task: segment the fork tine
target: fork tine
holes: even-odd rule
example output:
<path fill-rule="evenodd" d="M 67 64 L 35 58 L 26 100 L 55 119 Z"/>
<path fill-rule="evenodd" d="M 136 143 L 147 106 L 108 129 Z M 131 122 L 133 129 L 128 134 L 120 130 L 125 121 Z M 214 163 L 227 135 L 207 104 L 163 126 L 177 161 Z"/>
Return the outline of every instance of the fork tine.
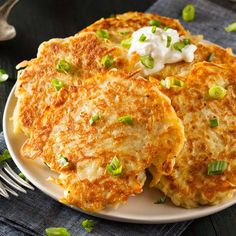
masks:
<path fill-rule="evenodd" d="M 6 185 L 5 184 L 1 184 L 4 186 L 5 190 L 6 190 L 13 195 L 17 197 L 19 195 L 17 193 Z"/>
<path fill-rule="evenodd" d="M 0 195 L 1 195 L 6 198 L 9 198 L 9 195 L 5 189 L 5 188 L 0 180 Z"/>
<path fill-rule="evenodd" d="M 25 190 L 20 186 L 16 183 L 3 172 L 3 170 L 0 170 L 0 177 L 2 177 L 2 179 L 3 179 L 10 185 L 14 188 L 24 193 L 26 193 L 26 190 Z"/>
<path fill-rule="evenodd" d="M 3 166 L 4 170 L 14 179 L 20 184 L 32 190 L 34 190 L 34 187 L 27 182 L 25 181 L 14 172 L 9 165 L 5 162 Z"/>

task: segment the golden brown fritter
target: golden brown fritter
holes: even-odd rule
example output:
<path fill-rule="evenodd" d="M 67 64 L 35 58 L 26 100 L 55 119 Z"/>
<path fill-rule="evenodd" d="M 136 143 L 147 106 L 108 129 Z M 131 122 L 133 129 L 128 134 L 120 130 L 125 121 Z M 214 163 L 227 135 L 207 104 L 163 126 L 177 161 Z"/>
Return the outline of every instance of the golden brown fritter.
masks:
<path fill-rule="evenodd" d="M 145 179 L 145 169 L 152 164 L 158 171 L 158 177 L 162 174 L 169 174 L 173 168 L 175 156 L 179 153 L 183 145 L 183 130 L 181 122 L 175 113 L 168 98 L 159 91 L 157 84 L 140 77 L 128 77 L 115 71 L 110 71 L 110 73 L 86 80 L 80 85 L 76 86 L 67 85 L 58 91 L 52 88 L 51 97 L 60 100 L 65 97 L 65 101 L 58 103 L 52 103 L 42 115 L 36 119 L 34 128 L 29 139 L 25 143 L 22 148 L 22 156 L 28 158 L 36 158 L 40 157 L 55 171 L 61 174 L 60 183 L 67 190 L 64 201 L 90 211 L 100 210 L 107 206 L 126 202 L 128 197 L 141 192 Z M 114 157 L 118 158 L 123 169 L 121 175 L 115 177 L 105 169 Z M 122 116 L 130 116 L 133 124 L 127 124 L 118 120 Z M 66 157 L 68 162 L 65 168 L 61 167 L 60 157 Z M 99 114 L 100 119 L 91 125 L 90 118 Z"/>
<path fill-rule="evenodd" d="M 168 176 L 162 176 L 160 182 L 157 186 L 172 200 L 174 204 L 188 208 L 197 207 L 198 205 L 213 204 L 217 204 L 228 198 L 232 198 L 236 188 L 236 65 L 219 65 L 212 63 L 204 62 L 195 64 L 187 76 L 182 78 L 185 83 L 185 87 L 181 88 L 162 89 L 170 98 L 179 118 L 181 119 L 185 130 L 186 143 L 183 149 L 176 159 L 176 164 L 172 173 Z M 208 175 L 208 164 L 216 160 L 223 160 L 228 163 L 228 167 L 223 174 L 213 175 Z M 216 85 L 221 86 L 227 90 L 226 96 L 222 99 L 212 99 L 209 95 L 209 88 Z M 210 120 L 215 116 L 220 124 L 216 127 L 211 127 Z"/>

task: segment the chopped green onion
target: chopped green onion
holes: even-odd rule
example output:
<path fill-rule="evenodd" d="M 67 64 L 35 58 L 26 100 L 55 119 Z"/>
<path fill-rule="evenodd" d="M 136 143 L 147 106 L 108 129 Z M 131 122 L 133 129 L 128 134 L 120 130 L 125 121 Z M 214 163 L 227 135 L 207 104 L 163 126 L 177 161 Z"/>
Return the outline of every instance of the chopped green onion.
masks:
<path fill-rule="evenodd" d="M 223 99 L 227 92 L 227 90 L 220 86 L 212 86 L 209 90 L 209 96 L 214 99 Z"/>
<path fill-rule="evenodd" d="M 110 68 L 114 62 L 114 60 L 112 56 L 111 55 L 108 55 L 104 56 L 101 60 L 101 65 L 107 68 Z"/>
<path fill-rule="evenodd" d="M 70 72 L 72 67 L 70 63 L 68 61 L 64 60 L 60 60 L 57 66 L 56 70 L 59 72 L 66 73 Z"/>
<path fill-rule="evenodd" d="M 101 119 L 99 118 L 101 118 L 99 114 L 95 114 L 97 115 L 92 116 L 89 121 L 89 124 L 92 125 L 97 121 Z"/>
<path fill-rule="evenodd" d="M 169 78 L 168 77 L 164 79 L 166 80 L 161 80 L 160 84 L 167 89 L 169 89 L 171 86 L 171 82 Z"/>
<path fill-rule="evenodd" d="M 47 236 L 71 236 L 71 235 L 66 228 L 47 228 L 45 231 Z"/>
<path fill-rule="evenodd" d="M 183 40 L 184 45 L 189 45 L 191 43 L 190 40 L 191 39 L 187 39 L 187 38 Z"/>
<path fill-rule="evenodd" d="M 125 30 L 120 30 L 119 33 L 121 35 L 125 35 L 131 32 L 131 30 L 127 29 Z"/>
<path fill-rule="evenodd" d="M 210 53 L 210 54 L 207 59 L 208 62 L 210 62 L 214 59 L 215 55 L 215 53 Z"/>
<path fill-rule="evenodd" d="M 121 46 L 125 48 L 130 48 L 132 42 L 132 38 L 127 38 L 129 39 L 125 39 L 121 41 Z"/>
<path fill-rule="evenodd" d="M 52 84 L 57 91 L 58 91 L 64 86 L 62 82 L 59 80 L 55 78 L 55 79 L 52 80 Z"/>
<path fill-rule="evenodd" d="M 58 155 L 57 158 L 57 163 L 62 167 L 64 167 L 68 165 L 69 163 L 68 159 L 65 157 L 61 155 Z"/>
<path fill-rule="evenodd" d="M 162 196 L 164 197 L 160 197 L 156 202 L 153 203 L 156 204 L 162 204 L 166 202 L 166 196 Z"/>
<path fill-rule="evenodd" d="M 11 158 L 11 156 L 8 150 L 6 148 L 3 153 L 3 154 L 0 155 L 0 163 L 6 161 L 6 160 Z"/>
<path fill-rule="evenodd" d="M 182 52 L 182 50 L 186 45 L 183 43 L 181 42 L 177 42 L 173 44 L 173 48 L 178 51 Z"/>
<path fill-rule="evenodd" d="M 28 182 L 28 180 L 22 172 L 21 172 L 17 175 L 19 175 L 19 177 Z"/>
<path fill-rule="evenodd" d="M 122 165 L 121 167 L 120 162 L 118 158 L 116 157 L 114 157 L 110 163 L 111 164 L 107 164 L 106 168 L 109 172 L 115 176 L 119 175 L 120 173 L 121 175 L 122 169 Z"/>
<path fill-rule="evenodd" d="M 155 32 L 156 34 L 157 27 L 158 26 L 152 26 L 151 32 L 154 34 Z"/>
<path fill-rule="evenodd" d="M 91 232 L 94 226 L 94 221 L 93 220 L 89 220 L 87 219 L 83 221 L 82 224 L 83 228 L 87 231 L 85 232 L 89 232 L 87 233 Z"/>
<path fill-rule="evenodd" d="M 9 76 L 4 69 L 0 69 L 0 83 L 5 82 L 9 77 Z"/>
<path fill-rule="evenodd" d="M 232 22 L 234 23 L 229 24 L 225 29 L 228 33 L 229 32 L 236 31 L 236 22 Z"/>
<path fill-rule="evenodd" d="M 213 118 L 209 120 L 210 124 L 210 127 L 217 127 L 219 125 L 218 120 L 215 116 L 214 118 Z"/>
<path fill-rule="evenodd" d="M 154 19 L 153 19 L 149 21 L 149 24 L 152 26 L 160 27 L 161 23 L 161 22 Z"/>
<path fill-rule="evenodd" d="M 172 27 L 166 26 L 162 29 L 165 31 L 166 31 Z"/>
<path fill-rule="evenodd" d="M 139 42 L 143 42 L 147 40 L 147 37 L 143 34 L 142 34 L 139 39 Z"/>
<path fill-rule="evenodd" d="M 168 35 L 167 38 L 167 43 L 166 47 L 169 48 L 171 44 L 172 39 L 171 36 Z"/>
<path fill-rule="evenodd" d="M 133 121 L 131 116 L 127 115 L 125 116 L 120 117 L 119 116 L 118 121 L 129 125 L 133 125 Z"/>
<path fill-rule="evenodd" d="M 173 85 L 176 86 L 180 87 L 184 87 L 185 83 L 184 82 L 180 80 L 174 79 L 173 81 Z"/>
<path fill-rule="evenodd" d="M 226 161 L 222 160 L 218 161 L 214 161 L 209 163 L 208 166 L 208 175 L 214 175 L 221 174 L 227 169 L 228 165 L 228 163 Z"/>
<path fill-rule="evenodd" d="M 189 4 L 185 6 L 182 11 L 182 16 L 183 20 L 187 22 L 190 21 L 194 20 L 195 16 L 195 8 L 193 4 Z"/>
<path fill-rule="evenodd" d="M 110 37 L 109 32 L 108 31 L 103 29 L 100 29 L 96 31 L 96 33 L 100 38 L 109 39 Z"/>
<path fill-rule="evenodd" d="M 154 68 L 154 59 L 149 55 L 144 55 L 140 57 L 140 60 L 143 65 L 147 68 L 152 69 Z"/>

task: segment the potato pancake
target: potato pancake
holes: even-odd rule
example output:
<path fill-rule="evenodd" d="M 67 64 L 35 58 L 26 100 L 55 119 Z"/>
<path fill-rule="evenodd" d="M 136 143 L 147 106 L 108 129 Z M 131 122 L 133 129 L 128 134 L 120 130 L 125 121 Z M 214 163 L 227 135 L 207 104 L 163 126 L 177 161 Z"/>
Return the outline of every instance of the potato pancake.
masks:
<path fill-rule="evenodd" d="M 217 204 L 226 199 L 232 198 L 236 188 L 236 65 L 220 65 L 212 63 L 205 62 L 195 64 L 187 76 L 181 78 L 185 83 L 185 87 L 181 88 L 162 89 L 171 99 L 178 116 L 182 121 L 185 129 L 186 143 L 183 149 L 176 159 L 176 164 L 172 173 L 168 176 L 162 176 L 160 182 L 157 186 L 172 200 L 175 205 L 182 206 L 188 208 L 197 207 L 198 205 Z M 217 174 L 208 173 L 211 163 L 222 160 L 227 168 L 224 172 Z M 209 94 L 209 89 L 215 86 L 220 86 L 224 89 L 222 95 L 221 99 L 214 99 Z"/>

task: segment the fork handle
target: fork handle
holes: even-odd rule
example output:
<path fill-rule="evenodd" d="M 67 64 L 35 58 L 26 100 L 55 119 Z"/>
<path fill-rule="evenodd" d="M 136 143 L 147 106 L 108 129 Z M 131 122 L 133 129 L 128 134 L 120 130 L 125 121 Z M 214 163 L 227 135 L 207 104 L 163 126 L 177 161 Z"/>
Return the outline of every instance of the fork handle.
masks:
<path fill-rule="evenodd" d="M 19 0 L 9 0 L 5 2 L 0 8 L 0 18 L 4 19 L 6 20 L 11 10 L 14 6 Z"/>

